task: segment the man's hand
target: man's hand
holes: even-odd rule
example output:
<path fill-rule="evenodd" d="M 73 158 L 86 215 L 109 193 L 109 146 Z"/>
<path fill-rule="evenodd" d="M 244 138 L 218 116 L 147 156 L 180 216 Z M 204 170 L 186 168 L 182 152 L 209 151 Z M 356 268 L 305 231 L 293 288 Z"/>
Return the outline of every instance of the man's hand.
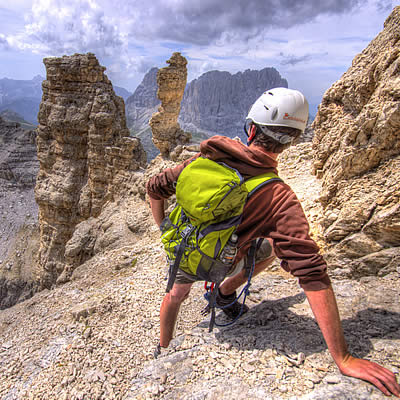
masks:
<path fill-rule="evenodd" d="M 367 381 L 373 384 L 388 396 L 392 394 L 400 398 L 400 387 L 396 380 L 395 376 L 392 372 L 377 364 L 369 361 L 352 357 L 347 350 L 347 345 L 344 337 L 333 289 L 331 287 L 326 289 L 318 291 L 307 291 L 305 292 L 313 312 L 326 342 L 329 350 L 341 373 Z"/>
<path fill-rule="evenodd" d="M 338 364 L 339 369 L 343 374 L 364 380 L 372 383 L 386 395 L 389 396 L 392 394 L 400 398 L 400 386 L 397 382 L 395 374 L 387 369 L 373 362 L 367 360 L 355 358 L 349 354 L 340 365 Z"/>

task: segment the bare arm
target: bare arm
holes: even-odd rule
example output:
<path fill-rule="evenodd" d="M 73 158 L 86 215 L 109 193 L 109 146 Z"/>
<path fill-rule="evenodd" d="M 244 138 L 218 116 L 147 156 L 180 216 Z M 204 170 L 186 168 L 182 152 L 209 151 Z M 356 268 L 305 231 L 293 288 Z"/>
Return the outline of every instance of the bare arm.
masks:
<path fill-rule="evenodd" d="M 158 200 L 150 197 L 150 204 L 152 212 L 153 217 L 157 225 L 160 226 L 165 216 L 165 212 L 164 205 L 165 200 Z"/>
<path fill-rule="evenodd" d="M 385 394 L 389 396 L 392 394 L 400 398 L 400 387 L 396 380 L 395 374 L 383 367 L 367 360 L 352 357 L 348 351 L 346 342 L 345 340 L 333 289 L 331 288 L 318 291 L 307 291 L 305 292 L 312 310 L 320 328 L 330 352 L 341 373 L 371 382 Z"/>

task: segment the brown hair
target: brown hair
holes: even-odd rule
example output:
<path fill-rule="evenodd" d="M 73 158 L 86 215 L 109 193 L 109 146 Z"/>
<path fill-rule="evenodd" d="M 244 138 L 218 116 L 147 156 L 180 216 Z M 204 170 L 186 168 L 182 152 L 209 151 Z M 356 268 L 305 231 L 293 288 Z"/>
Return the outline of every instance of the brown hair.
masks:
<path fill-rule="evenodd" d="M 277 154 L 288 148 L 292 143 L 283 144 L 277 141 L 263 133 L 263 132 L 257 124 L 254 124 L 257 130 L 255 137 L 252 143 L 255 145 L 261 146 L 270 151 Z M 288 127 L 276 126 L 268 126 L 268 129 L 274 132 L 279 132 L 286 133 L 294 139 L 298 138 L 301 134 L 301 130 L 293 128 Z"/>

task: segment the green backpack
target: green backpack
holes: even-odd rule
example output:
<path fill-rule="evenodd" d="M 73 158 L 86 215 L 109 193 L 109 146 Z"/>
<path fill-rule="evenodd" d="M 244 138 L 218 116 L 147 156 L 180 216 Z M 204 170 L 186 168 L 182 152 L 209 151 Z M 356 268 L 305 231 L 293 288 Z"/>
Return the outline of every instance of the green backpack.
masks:
<path fill-rule="evenodd" d="M 170 266 L 167 293 L 172 289 L 178 268 L 189 274 L 196 276 L 200 280 L 214 282 L 218 285 L 229 273 L 232 268 L 232 264 L 226 264 L 218 258 L 242 219 L 243 209 L 247 200 L 254 192 L 265 184 L 280 179 L 275 173 L 267 173 L 245 180 L 238 171 L 220 162 L 216 162 L 203 157 L 199 157 L 186 166 L 179 176 L 176 186 L 176 194 L 177 204 L 169 216 L 165 218 L 160 227 L 162 233 L 161 240 L 164 246 Z"/>

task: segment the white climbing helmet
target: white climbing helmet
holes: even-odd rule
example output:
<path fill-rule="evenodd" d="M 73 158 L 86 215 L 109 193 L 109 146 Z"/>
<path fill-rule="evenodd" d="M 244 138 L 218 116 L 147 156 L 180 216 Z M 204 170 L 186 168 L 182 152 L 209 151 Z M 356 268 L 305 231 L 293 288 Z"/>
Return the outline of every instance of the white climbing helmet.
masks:
<path fill-rule="evenodd" d="M 264 126 L 281 126 L 295 128 L 304 132 L 307 123 L 309 112 L 309 106 L 307 100 L 301 92 L 291 89 L 281 87 L 268 90 L 261 95 L 250 108 L 246 120 L 250 120 L 259 125 Z"/>

